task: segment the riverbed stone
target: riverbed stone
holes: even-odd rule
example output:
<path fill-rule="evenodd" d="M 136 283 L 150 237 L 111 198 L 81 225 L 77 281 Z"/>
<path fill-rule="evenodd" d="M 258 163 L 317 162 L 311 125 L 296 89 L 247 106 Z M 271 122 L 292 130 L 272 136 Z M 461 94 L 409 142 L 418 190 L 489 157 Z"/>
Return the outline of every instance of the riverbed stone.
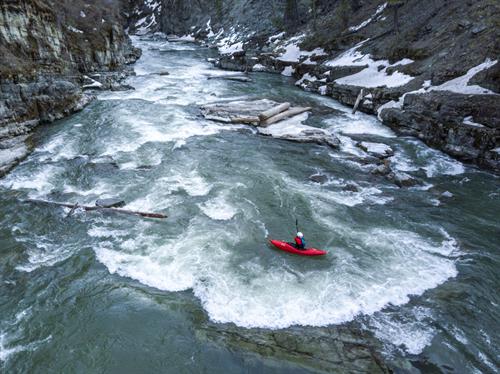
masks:
<path fill-rule="evenodd" d="M 378 143 L 363 141 L 357 143 L 356 146 L 366 152 L 370 155 L 378 158 L 383 159 L 394 155 L 394 152 L 391 147 L 382 143 Z"/>
<path fill-rule="evenodd" d="M 109 208 L 115 208 L 122 207 L 126 205 L 125 201 L 120 199 L 114 198 L 102 198 L 104 199 L 100 199 L 96 200 L 95 205 L 100 207 Z"/>
<path fill-rule="evenodd" d="M 316 183 L 323 184 L 327 182 L 328 181 L 328 177 L 326 175 L 322 174 L 314 174 L 310 176 L 309 175 L 309 180 L 310 180 Z"/>
<path fill-rule="evenodd" d="M 379 352 L 380 344 L 371 334 L 360 329 L 351 324 L 339 326 L 319 327 L 304 327 L 296 326 L 285 329 L 278 330 L 256 329 L 243 329 L 230 324 L 218 324 L 206 323 L 196 332 L 199 338 L 248 354 L 257 355 L 262 358 L 278 359 L 299 365 L 309 370 L 334 373 L 389 373 L 390 369 L 384 364 Z"/>

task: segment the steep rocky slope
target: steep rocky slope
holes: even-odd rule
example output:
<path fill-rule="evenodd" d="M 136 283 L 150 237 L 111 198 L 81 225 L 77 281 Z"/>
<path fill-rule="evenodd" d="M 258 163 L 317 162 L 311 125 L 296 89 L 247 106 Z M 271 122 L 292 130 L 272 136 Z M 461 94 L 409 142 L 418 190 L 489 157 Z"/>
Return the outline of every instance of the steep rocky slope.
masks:
<path fill-rule="evenodd" d="M 123 29 L 124 17 L 121 11 L 122 5 L 117 2 L 100 0 L 88 1 L 68 1 L 8 0 L 0 2 L 0 175 L 6 172 L 29 152 L 28 134 L 38 124 L 54 121 L 82 108 L 92 98 L 82 92 L 82 88 L 118 88 L 116 81 L 122 79 L 126 76 L 123 66 L 136 60 L 140 54 L 131 44 Z M 84 74 L 93 74 L 91 78 Z"/>
<path fill-rule="evenodd" d="M 417 0 L 396 1 L 370 0 L 349 1 L 335 0 L 298 1 L 297 13 L 292 12 L 285 6 L 295 1 L 226 0 L 201 2 L 197 1 L 151 0 L 156 6 L 155 19 L 145 17 L 153 31 L 161 30 L 168 34 L 189 34 L 220 49 L 219 67 L 235 70 L 258 70 L 293 75 L 302 88 L 330 96 L 347 105 L 353 106 L 362 88 L 366 88 L 359 110 L 378 115 L 383 122 L 403 134 L 417 136 L 428 144 L 462 160 L 496 171 L 500 171 L 500 86 L 498 56 L 500 4 L 493 0 L 470 1 L 466 0 L 449 1 L 439 0 L 424 4 Z"/>

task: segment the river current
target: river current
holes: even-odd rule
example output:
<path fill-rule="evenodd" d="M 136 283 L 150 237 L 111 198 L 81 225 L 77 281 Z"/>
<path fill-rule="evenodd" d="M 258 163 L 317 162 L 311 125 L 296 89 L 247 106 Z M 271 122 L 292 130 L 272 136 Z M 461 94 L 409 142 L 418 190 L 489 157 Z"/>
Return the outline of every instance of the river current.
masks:
<path fill-rule="evenodd" d="M 134 91 L 100 93 L 97 100 L 79 113 L 35 132 L 35 151 L 0 182 L 0 366 L 10 372 L 186 372 L 210 370 L 290 372 L 293 368 L 257 361 L 243 363 L 239 353 L 208 345 L 196 338 L 196 326 L 200 318 L 245 328 L 285 329 L 291 326 L 326 326 L 356 321 L 383 343 L 385 357 L 417 358 L 436 368 L 467 372 L 496 372 L 499 361 L 499 277 L 500 209 L 499 178 L 460 163 L 412 138 L 398 137 L 373 116 L 351 112 L 333 100 L 297 89 L 287 77 L 254 72 L 250 83 L 205 78 L 207 74 L 223 74 L 205 60 L 213 52 L 195 45 L 148 39 L 133 40 L 145 52 L 134 67 L 137 75 L 127 79 Z M 343 141 L 339 151 L 321 145 L 296 143 L 260 136 L 250 127 L 212 122 L 199 117 L 199 105 L 216 101 L 265 98 L 315 107 L 306 124 L 331 130 Z M 370 167 L 358 161 L 363 152 L 354 145 L 359 139 L 386 144 L 394 148 L 393 167 L 419 178 L 421 185 L 401 189 L 383 177 L 371 175 Z M 129 209 L 167 213 L 168 219 L 161 221 L 119 215 L 77 212 L 66 218 L 69 209 L 20 202 L 27 198 L 87 204 L 104 197 L 124 199 Z M 309 245 L 330 251 L 326 257 L 310 259 L 271 250 L 265 238 L 293 239 L 296 217 Z M 314 173 L 326 176 L 323 184 L 309 179 Z M 154 74 L 167 69 L 169 75 Z"/>

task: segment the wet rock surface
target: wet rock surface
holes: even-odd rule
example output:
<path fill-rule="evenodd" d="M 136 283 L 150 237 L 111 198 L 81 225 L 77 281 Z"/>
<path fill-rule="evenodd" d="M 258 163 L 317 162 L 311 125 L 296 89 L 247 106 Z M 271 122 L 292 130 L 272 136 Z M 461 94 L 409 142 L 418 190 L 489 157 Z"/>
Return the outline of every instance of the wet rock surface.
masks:
<path fill-rule="evenodd" d="M 500 172 L 500 165 L 498 154 L 495 150 L 499 146 L 498 142 L 500 138 L 500 95 L 467 95 L 445 92 L 432 92 L 424 94 L 409 94 L 405 96 L 402 110 L 397 108 L 389 108 L 382 111 L 380 115 L 383 121 L 400 134 L 416 136 L 432 146 L 443 150 L 447 153 L 463 161 L 477 163 L 475 164 Z M 470 116 L 475 122 L 463 121 Z"/>
<path fill-rule="evenodd" d="M 307 369 L 321 372 L 340 373 L 390 373 L 391 371 L 382 360 L 377 350 L 381 348 L 371 335 L 349 325 L 320 328 L 306 327 L 292 327 L 285 330 L 245 329 L 238 328 L 232 325 L 216 325 L 209 323 L 197 331 L 198 337 L 233 349 L 262 357 L 288 361 L 299 365 Z"/>
<path fill-rule="evenodd" d="M 222 53 L 214 64 L 223 69 L 242 71 L 260 71 L 280 73 L 294 77 L 301 88 L 331 97 L 346 105 L 353 106 L 362 87 L 368 91 L 357 110 L 375 115 L 384 104 L 401 101 L 403 95 L 431 85 L 437 86 L 466 74 L 468 70 L 498 56 L 498 31 L 494 19 L 499 10 L 498 4 L 490 1 L 480 2 L 457 1 L 452 4 L 441 0 L 424 7 L 417 1 L 407 1 L 398 5 L 398 22 L 394 23 L 393 8 L 381 0 L 358 2 L 349 9 L 342 9 L 340 2 L 318 1 L 315 17 L 312 12 L 300 17 L 302 24 L 292 30 L 283 29 L 283 25 L 269 24 L 270 16 L 261 13 L 268 3 L 260 2 L 263 8 L 252 6 L 243 0 L 235 2 L 224 10 L 231 15 L 223 19 L 219 18 L 215 9 L 206 9 L 195 4 L 189 6 L 192 12 L 183 24 L 181 15 L 185 13 L 187 4 L 180 10 L 171 5 L 165 19 L 166 30 L 187 31 L 186 25 L 193 26 L 193 35 L 211 45 L 242 43 L 243 48 L 234 53 Z M 409 93 L 404 99 L 405 109 L 396 105 L 381 110 L 379 114 L 382 121 L 402 133 L 418 137 L 430 145 L 464 161 L 499 172 L 498 152 L 492 151 L 500 146 L 496 130 L 472 130 L 463 121 L 464 117 L 473 116 L 475 123 L 494 123 L 499 113 L 493 113 L 499 106 L 496 98 L 475 94 L 463 95 L 471 99 L 468 104 L 458 93 L 442 92 L 412 100 Z M 471 76 L 469 84 L 475 84 L 499 93 L 498 63 Z M 357 55 L 350 61 L 334 64 L 328 63 L 357 47 Z M 324 48 L 324 54 L 300 54 L 300 51 L 312 51 L 319 47 Z M 288 58 L 281 58 L 292 44 L 298 47 Z M 345 22 L 334 22 L 342 11 L 348 15 Z M 372 74 L 366 73 L 357 79 L 351 78 L 372 68 Z M 219 38 L 215 37 L 218 30 L 223 30 Z M 403 75 L 410 79 L 398 81 Z M 372 79 L 379 74 L 381 80 Z M 250 14 L 242 9 L 251 9 Z"/>
<path fill-rule="evenodd" d="M 335 148 L 339 147 L 340 141 L 335 135 L 328 131 L 320 128 L 310 126 L 303 124 L 308 118 L 308 112 L 292 116 L 270 125 L 263 123 L 259 123 L 259 114 L 277 106 L 279 103 L 266 99 L 261 100 L 224 102 L 205 105 L 201 107 L 201 112 L 204 118 L 211 120 L 228 123 L 245 124 L 250 124 L 256 127 L 259 134 L 275 138 L 302 143 L 311 143 L 329 146 Z"/>
<path fill-rule="evenodd" d="M 95 205 L 99 207 L 108 208 L 118 208 L 122 207 L 126 205 L 125 201 L 115 198 L 103 198 L 105 199 L 100 199 L 96 200 Z"/>
<path fill-rule="evenodd" d="M 29 151 L 29 147 L 20 144 L 31 130 L 40 124 L 53 122 L 80 110 L 92 100 L 92 95 L 83 93 L 81 89 L 111 89 L 116 90 L 127 89 L 120 83 L 133 71 L 125 66 L 135 61 L 140 55 L 140 51 L 132 46 L 130 40 L 123 30 L 120 4 L 105 2 L 101 4 L 90 5 L 80 1 L 62 4 L 51 1 L 45 2 L 33 0 L 21 2 L 5 2 L 0 5 L 0 140 L 4 154 L 11 152 L 11 155 L 0 158 L 0 168 L 4 174 Z M 8 147 L 9 139 L 20 136 L 19 140 L 13 140 L 13 147 Z"/>

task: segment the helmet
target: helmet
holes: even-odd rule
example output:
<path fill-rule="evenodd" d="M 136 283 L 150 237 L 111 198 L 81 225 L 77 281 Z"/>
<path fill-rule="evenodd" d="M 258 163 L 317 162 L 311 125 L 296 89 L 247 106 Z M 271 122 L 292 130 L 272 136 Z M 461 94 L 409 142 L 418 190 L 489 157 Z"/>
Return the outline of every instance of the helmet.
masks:
<path fill-rule="evenodd" d="M 302 238 L 304 237 L 302 236 L 304 236 L 302 232 L 298 232 L 297 235 L 297 237 Z"/>

